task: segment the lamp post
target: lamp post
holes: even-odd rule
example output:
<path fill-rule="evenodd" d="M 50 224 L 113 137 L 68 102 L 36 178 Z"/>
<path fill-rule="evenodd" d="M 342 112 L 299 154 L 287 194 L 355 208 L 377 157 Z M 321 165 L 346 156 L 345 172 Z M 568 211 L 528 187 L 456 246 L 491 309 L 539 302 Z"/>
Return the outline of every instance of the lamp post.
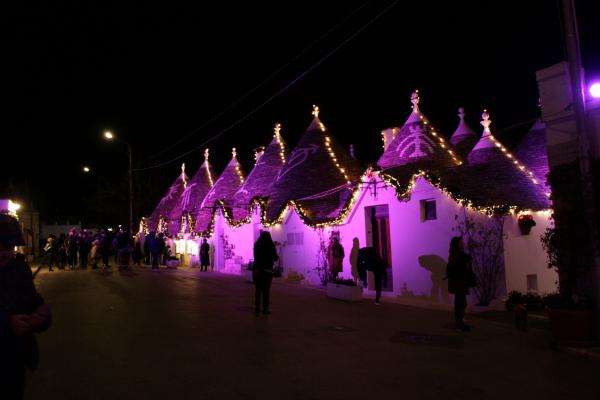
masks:
<path fill-rule="evenodd" d="M 117 139 L 113 133 L 109 131 L 104 131 L 104 138 L 108 140 L 115 140 L 119 141 L 127 146 L 129 159 L 128 177 L 129 185 L 129 224 L 130 234 L 133 234 L 133 176 L 132 149 L 130 144 L 120 139 Z"/>

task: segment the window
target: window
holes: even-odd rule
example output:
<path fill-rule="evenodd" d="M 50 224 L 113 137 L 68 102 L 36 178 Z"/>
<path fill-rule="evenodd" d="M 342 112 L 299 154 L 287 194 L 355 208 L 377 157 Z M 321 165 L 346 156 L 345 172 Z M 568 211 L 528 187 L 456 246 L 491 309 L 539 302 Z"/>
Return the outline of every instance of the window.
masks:
<path fill-rule="evenodd" d="M 304 236 L 303 232 L 298 232 L 300 233 L 288 233 L 287 236 L 287 245 L 295 245 L 302 246 L 304 243 Z"/>
<path fill-rule="evenodd" d="M 287 236 L 287 245 L 294 245 L 295 243 L 295 234 L 293 233 L 288 233 Z"/>
<path fill-rule="evenodd" d="M 529 274 L 531 275 L 526 275 L 527 285 L 527 291 L 538 291 L 538 283 L 537 274 Z"/>
<path fill-rule="evenodd" d="M 423 221 L 432 220 L 437 220 L 436 201 L 431 199 L 430 199 L 428 200 L 421 200 L 420 202 L 421 216 L 421 220 Z"/>

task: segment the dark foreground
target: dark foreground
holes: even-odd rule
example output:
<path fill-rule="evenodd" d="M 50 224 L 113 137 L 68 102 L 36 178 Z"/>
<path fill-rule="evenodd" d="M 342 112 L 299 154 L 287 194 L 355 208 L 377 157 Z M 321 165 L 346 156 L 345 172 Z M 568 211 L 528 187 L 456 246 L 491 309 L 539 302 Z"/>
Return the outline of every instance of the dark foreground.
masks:
<path fill-rule="evenodd" d="M 387 303 L 377 307 L 369 301 L 352 304 L 327 299 L 323 291 L 276 282 L 272 289 L 272 315 L 254 316 L 253 286 L 240 278 L 187 270 L 151 272 L 148 268 L 139 268 L 131 272 L 104 271 L 43 272 L 35 279 L 40 291 L 53 308 L 55 316 L 54 326 L 39 337 L 42 357 L 39 370 L 28 376 L 26 399 L 349 399 L 368 398 L 421 399 L 600 399 L 600 364 L 551 350 L 549 334 L 546 330 L 533 328 L 527 333 L 517 332 L 511 325 L 472 317 L 469 322 L 476 328 L 468 335 L 451 330 L 452 316 L 447 312 L 422 309 Z"/>

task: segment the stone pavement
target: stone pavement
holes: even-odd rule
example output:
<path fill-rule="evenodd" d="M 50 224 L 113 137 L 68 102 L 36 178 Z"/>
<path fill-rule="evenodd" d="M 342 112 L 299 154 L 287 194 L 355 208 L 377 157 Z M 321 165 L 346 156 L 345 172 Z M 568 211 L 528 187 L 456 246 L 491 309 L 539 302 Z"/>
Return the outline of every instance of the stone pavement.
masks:
<path fill-rule="evenodd" d="M 39 337 L 42 357 L 39 370 L 28 376 L 26 399 L 349 399 L 370 398 L 421 399 L 600 399 L 600 363 L 551 350 L 549 331 L 535 328 L 526 333 L 516 331 L 511 324 L 496 319 L 470 316 L 474 331 L 466 335 L 452 329 L 452 314 L 446 311 L 418 308 L 389 302 L 377 307 L 369 300 L 352 304 L 326 298 L 323 291 L 275 281 L 272 290 L 272 315 L 254 316 L 253 286 L 242 278 L 186 269 L 153 272 L 143 266 L 130 272 L 108 271 L 42 271 L 36 279 L 39 290 L 53 307 L 55 317 L 54 326 Z"/>

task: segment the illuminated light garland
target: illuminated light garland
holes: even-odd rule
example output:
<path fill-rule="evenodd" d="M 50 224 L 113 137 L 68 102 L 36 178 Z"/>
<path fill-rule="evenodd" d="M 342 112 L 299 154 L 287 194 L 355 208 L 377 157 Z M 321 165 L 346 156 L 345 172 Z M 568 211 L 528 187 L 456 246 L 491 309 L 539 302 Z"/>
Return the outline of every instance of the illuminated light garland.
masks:
<path fill-rule="evenodd" d="M 182 213 L 180 220 L 180 225 L 179 234 L 183 235 L 184 234 L 185 234 L 188 229 L 186 215 L 185 217 L 185 213 Z"/>
<path fill-rule="evenodd" d="M 254 150 L 254 156 L 255 164 L 261 158 L 265 151 L 265 146 L 261 146 Z"/>
<path fill-rule="evenodd" d="M 158 228 L 158 232 L 163 233 L 168 231 L 168 223 L 166 219 L 162 214 L 159 219 Z"/>
<path fill-rule="evenodd" d="M 351 183 L 349 178 L 345 171 L 345 168 L 341 167 L 335 154 L 331 146 L 331 138 L 328 136 L 324 136 L 324 144 L 327 151 L 334 164 L 339 171 L 343 176 L 347 184 Z M 322 132 L 326 132 L 326 128 L 318 118 L 319 112 L 319 107 L 313 104 L 313 110 L 312 114 L 317 120 Z"/>
<path fill-rule="evenodd" d="M 185 163 L 182 163 L 181 168 L 181 178 L 183 182 L 184 188 L 184 189 L 187 188 L 187 181 L 185 171 Z"/>
<path fill-rule="evenodd" d="M 530 171 L 514 157 L 502 143 L 497 140 L 491 132 L 490 127 L 492 121 L 488 112 L 484 109 L 482 116 L 483 120 L 480 122 L 484 129 L 484 134 L 488 136 L 495 146 L 499 148 L 506 157 L 524 173 L 534 184 L 538 184 L 539 182 L 534 176 L 534 174 Z"/>
<path fill-rule="evenodd" d="M 396 188 L 396 195 L 399 200 L 404 201 L 409 201 L 417 179 L 420 177 L 426 180 L 430 184 L 442 192 L 458 204 L 472 210 L 489 216 L 499 214 L 515 214 L 526 210 L 514 205 L 504 204 L 488 206 L 483 206 L 475 204 L 472 200 L 464 198 L 443 186 L 440 179 L 433 175 L 420 169 L 417 173 L 413 174 L 407 185 L 401 184 L 397 179 L 390 175 L 381 173 L 379 175 L 380 178 Z M 536 210 L 544 212 L 548 209 Z"/>
<path fill-rule="evenodd" d="M 207 147 L 204 152 L 204 157 L 205 159 L 204 164 L 207 171 L 207 173 L 211 188 L 215 185 L 214 184 L 211 173 L 210 169 L 209 160 L 208 162 L 209 156 L 209 150 Z"/>
<path fill-rule="evenodd" d="M 274 136 L 280 148 L 280 150 L 279 155 L 283 165 L 286 161 L 285 158 L 285 145 L 281 137 L 280 133 L 281 129 L 281 125 L 280 123 L 276 123 L 274 129 Z"/>
<path fill-rule="evenodd" d="M 236 158 L 237 154 L 237 153 L 235 146 L 232 150 L 232 155 L 234 160 L 235 158 L 235 169 L 240 181 L 240 183 L 244 184 L 244 178 L 240 168 L 240 165 Z"/>
<path fill-rule="evenodd" d="M 140 221 L 139 228 L 139 233 L 144 233 L 142 234 L 147 235 L 149 232 L 148 225 L 148 221 L 146 217 L 142 217 Z"/>

